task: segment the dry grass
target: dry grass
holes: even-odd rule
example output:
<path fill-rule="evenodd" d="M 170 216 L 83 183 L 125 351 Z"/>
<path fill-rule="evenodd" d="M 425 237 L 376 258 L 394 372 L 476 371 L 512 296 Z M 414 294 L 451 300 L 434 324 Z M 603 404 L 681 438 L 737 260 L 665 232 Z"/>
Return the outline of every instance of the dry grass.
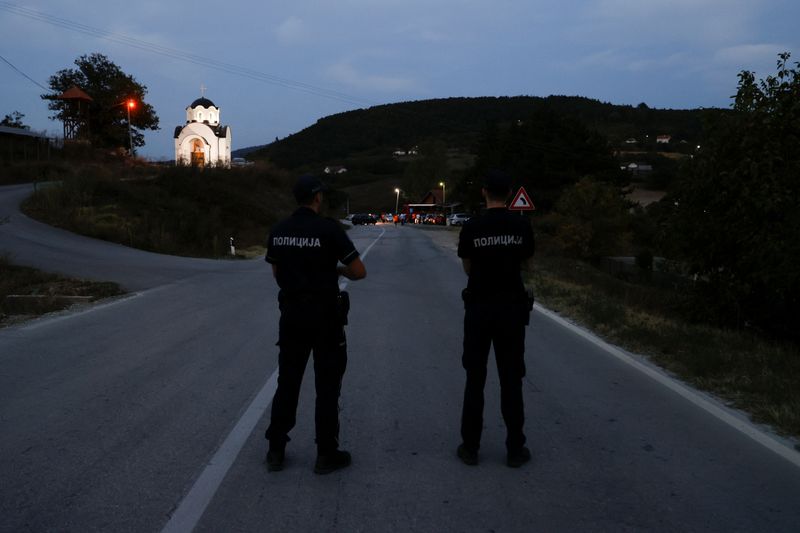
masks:
<path fill-rule="evenodd" d="M 70 305 L 61 297 L 82 296 L 89 302 L 120 295 L 125 293 L 117 284 L 109 282 L 99 282 L 68 278 L 54 274 L 42 272 L 32 268 L 14 265 L 8 256 L 0 256 L 0 328 L 14 323 L 47 313 L 62 310 Z M 22 310 L 14 308 L 6 298 L 11 295 L 26 295 L 37 296 L 37 304 L 29 309 Z"/>
<path fill-rule="evenodd" d="M 712 392 L 751 414 L 755 420 L 769 424 L 784 434 L 800 436 L 800 352 L 797 346 L 764 338 L 753 332 L 724 330 L 701 324 L 694 324 L 682 319 L 676 305 L 685 295 L 659 288 L 647 287 L 624 282 L 580 264 L 573 264 L 560 260 L 553 261 L 541 258 L 529 279 L 536 289 L 538 300 L 545 306 L 583 325 L 609 341 L 630 351 L 645 355 L 664 368 L 697 387 Z"/>

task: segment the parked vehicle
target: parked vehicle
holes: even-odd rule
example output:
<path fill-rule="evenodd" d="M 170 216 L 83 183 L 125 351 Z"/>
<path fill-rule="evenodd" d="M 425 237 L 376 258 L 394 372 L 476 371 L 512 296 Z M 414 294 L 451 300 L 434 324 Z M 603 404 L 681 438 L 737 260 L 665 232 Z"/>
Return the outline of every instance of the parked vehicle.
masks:
<path fill-rule="evenodd" d="M 354 225 L 359 225 L 376 224 L 377 218 L 372 215 L 368 214 L 353 214 L 351 221 Z"/>
<path fill-rule="evenodd" d="M 471 218 L 471 215 L 464 213 L 455 213 L 449 217 L 449 224 L 453 226 L 461 226 L 465 222 Z"/>

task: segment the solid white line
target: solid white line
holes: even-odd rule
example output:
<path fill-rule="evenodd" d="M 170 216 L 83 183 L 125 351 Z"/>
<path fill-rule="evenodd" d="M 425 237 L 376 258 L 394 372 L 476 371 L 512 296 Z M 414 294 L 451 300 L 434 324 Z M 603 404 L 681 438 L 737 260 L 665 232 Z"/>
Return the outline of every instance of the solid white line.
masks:
<path fill-rule="evenodd" d="M 740 432 L 766 448 L 787 460 L 795 466 L 800 467 L 800 453 L 789 447 L 745 420 L 739 418 L 704 397 L 696 391 L 640 361 L 638 361 L 629 354 L 618 348 L 607 343 L 593 334 L 571 323 L 554 313 L 536 304 L 536 310 L 548 318 L 587 340 L 614 357 L 651 378 Z"/>
<path fill-rule="evenodd" d="M 189 533 L 194 529 L 236 458 L 253 429 L 271 402 L 277 386 L 278 371 L 276 369 L 264 385 L 230 433 L 209 462 L 189 492 L 184 498 L 163 529 L 161 533 Z"/>
<path fill-rule="evenodd" d="M 162 530 L 162 533 L 189 533 L 194 529 L 199 521 L 257 423 L 270 405 L 277 387 L 278 369 L 276 369 L 269 378 L 204 469 Z M 363 260 L 372 247 L 384 234 L 385 229 L 360 256 Z"/>

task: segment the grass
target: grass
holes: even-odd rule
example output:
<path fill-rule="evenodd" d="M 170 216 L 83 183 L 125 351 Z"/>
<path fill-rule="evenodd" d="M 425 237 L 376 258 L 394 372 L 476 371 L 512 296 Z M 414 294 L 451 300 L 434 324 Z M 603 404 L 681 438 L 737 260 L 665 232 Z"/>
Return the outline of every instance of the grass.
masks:
<path fill-rule="evenodd" d="M 194 257 L 225 257 L 229 255 L 231 237 L 236 248 L 243 250 L 264 244 L 269 227 L 292 210 L 295 202 L 290 196 L 288 178 L 283 174 L 261 165 L 234 169 L 206 169 L 202 171 L 186 168 L 147 166 L 129 168 L 123 165 L 104 164 L 75 165 L 60 176 L 59 181 L 43 186 L 23 204 L 23 211 L 33 218 L 81 234 L 155 252 Z"/>
<path fill-rule="evenodd" d="M 691 313 L 691 306 L 698 305 L 689 291 L 679 288 L 664 288 L 623 281 L 583 263 L 554 257 L 537 257 L 535 269 L 529 276 L 540 302 L 545 306 L 583 325 L 609 341 L 630 351 L 645 355 L 664 368 L 697 387 L 711 392 L 728 401 L 736 407 L 749 412 L 756 421 L 770 424 L 784 434 L 800 437 L 800 351 L 796 345 L 764 338 L 756 332 L 726 330 L 694 322 L 685 317 Z"/>
<path fill-rule="evenodd" d="M 120 295 L 125 293 L 117 284 L 109 282 L 98 282 L 69 278 L 55 274 L 42 272 L 33 268 L 21 266 L 13 264 L 8 256 L 2 255 L 0 259 L 0 327 L 6 326 L 32 316 L 61 310 L 68 306 L 61 297 L 66 296 L 87 296 L 89 302 Z M 21 311 L 13 307 L 6 298 L 10 295 L 28 295 L 39 296 L 36 307 L 29 310 Z"/>

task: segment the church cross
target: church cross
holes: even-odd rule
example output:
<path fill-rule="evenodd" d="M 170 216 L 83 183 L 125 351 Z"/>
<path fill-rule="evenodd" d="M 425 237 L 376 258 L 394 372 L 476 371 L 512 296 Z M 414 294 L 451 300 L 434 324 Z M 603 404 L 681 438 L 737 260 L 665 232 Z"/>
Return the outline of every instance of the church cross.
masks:
<path fill-rule="evenodd" d="M 205 87 L 201 82 L 200 88 L 201 92 L 201 96 L 204 97 L 205 93 L 206 89 L 207 91 L 207 87 Z"/>

